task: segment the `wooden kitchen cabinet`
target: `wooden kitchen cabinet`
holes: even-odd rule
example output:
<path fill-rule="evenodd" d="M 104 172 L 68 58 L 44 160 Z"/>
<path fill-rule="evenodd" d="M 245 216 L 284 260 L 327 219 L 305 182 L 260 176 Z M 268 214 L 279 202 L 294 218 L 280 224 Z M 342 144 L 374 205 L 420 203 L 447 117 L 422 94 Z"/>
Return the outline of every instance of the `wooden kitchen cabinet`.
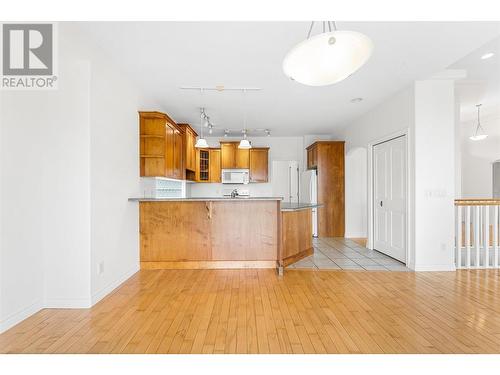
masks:
<path fill-rule="evenodd" d="M 214 148 L 209 150 L 209 178 L 210 182 L 215 183 L 220 183 L 221 181 L 221 151 L 220 149 L 216 149 Z"/>
<path fill-rule="evenodd" d="M 166 136 L 165 125 L 166 121 L 164 115 L 158 112 L 140 112 L 139 122 L 140 142 L 140 176 L 164 176 L 166 168 Z"/>
<path fill-rule="evenodd" d="M 210 148 L 208 149 L 197 149 L 196 152 L 196 181 L 201 182 L 216 183 L 221 182 L 221 160 L 220 158 L 221 150 L 217 148 Z"/>
<path fill-rule="evenodd" d="M 237 144 L 236 146 L 234 142 L 222 142 L 220 143 L 221 153 L 221 168 L 224 169 L 229 169 L 236 168 L 235 165 Z"/>
<path fill-rule="evenodd" d="M 238 149 L 239 142 L 220 142 L 221 150 L 221 169 L 233 169 L 235 168 L 240 169 L 248 169 L 250 164 L 250 154 L 249 149 Z"/>
<path fill-rule="evenodd" d="M 253 148 L 249 150 L 249 162 L 250 178 L 250 182 L 268 182 L 268 154 L 269 148 Z"/>
<path fill-rule="evenodd" d="M 140 130 L 140 176 L 145 177 L 166 177 L 178 179 L 183 178 L 182 168 L 183 162 L 183 152 L 181 130 L 173 120 L 166 114 L 159 112 L 139 112 L 140 122 L 139 126 Z"/>
<path fill-rule="evenodd" d="M 317 157 L 318 151 L 317 144 L 315 143 L 313 144 L 307 148 L 307 169 L 312 169 L 317 168 Z"/>
<path fill-rule="evenodd" d="M 182 123 L 184 124 L 179 124 L 183 140 L 182 139 L 183 151 L 183 168 L 185 171 L 185 175 L 186 179 L 191 180 L 195 180 L 196 162 L 196 150 L 195 146 L 197 134 L 192 127 L 188 124 Z"/>
<path fill-rule="evenodd" d="M 178 179 L 183 179 L 183 137 L 181 131 L 177 128 L 176 128 L 173 135 L 174 139 L 173 166 L 174 166 L 173 171 L 173 178 Z"/>
<path fill-rule="evenodd" d="M 345 188 L 344 145 L 344 141 L 318 141 L 307 148 L 307 154 L 308 158 L 307 163 L 308 169 L 317 168 L 317 195 L 318 203 L 324 205 L 318 209 L 318 237 L 344 237 L 345 227 Z"/>

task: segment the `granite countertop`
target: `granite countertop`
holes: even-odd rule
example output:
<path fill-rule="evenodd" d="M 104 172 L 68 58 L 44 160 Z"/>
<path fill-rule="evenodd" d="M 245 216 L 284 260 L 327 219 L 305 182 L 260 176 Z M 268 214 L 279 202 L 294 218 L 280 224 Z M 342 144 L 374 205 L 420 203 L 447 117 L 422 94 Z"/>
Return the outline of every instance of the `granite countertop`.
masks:
<path fill-rule="evenodd" d="M 280 201 L 284 198 L 280 197 L 251 197 L 241 196 L 236 198 L 226 197 L 205 197 L 183 198 L 144 198 L 140 197 L 136 198 L 129 198 L 128 201 L 149 202 L 174 201 L 254 201 L 273 200 Z"/>
<path fill-rule="evenodd" d="M 322 204 L 302 203 L 298 202 L 300 203 L 281 202 L 281 211 L 296 211 L 315 208 L 324 206 Z"/>

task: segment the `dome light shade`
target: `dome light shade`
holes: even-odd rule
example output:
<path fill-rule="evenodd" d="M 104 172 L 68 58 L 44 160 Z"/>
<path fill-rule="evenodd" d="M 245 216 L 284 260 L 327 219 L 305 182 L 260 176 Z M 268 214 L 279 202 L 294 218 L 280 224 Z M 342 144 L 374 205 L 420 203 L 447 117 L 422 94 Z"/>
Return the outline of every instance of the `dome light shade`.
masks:
<path fill-rule="evenodd" d="M 485 134 L 481 134 L 479 135 L 474 135 L 469 137 L 470 140 L 475 141 L 483 140 L 487 138 L 489 136 Z"/>
<path fill-rule="evenodd" d="M 245 138 L 240 141 L 238 148 L 243 149 L 248 149 L 252 148 L 252 147 L 249 141 Z"/>
<path fill-rule="evenodd" d="M 322 33 L 314 36 L 300 43 L 290 50 L 283 61 L 283 72 L 290 78 L 300 83 L 311 86 L 323 86 L 333 84 L 343 80 L 352 74 L 365 64 L 372 54 L 373 48 L 373 44 L 370 38 L 363 34 L 353 31 L 347 31 L 341 30 Z"/>
<path fill-rule="evenodd" d="M 198 138 L 195 144 L 195 147 L 198 148 L 209 148 L 209 146 L 206 140 L 207 139 L 202 138 Z"/>
<path fill-rule="evenodd" d="M 251 147 L 251 146 L 250 142 L 246 139 L 242 139 L 239 144 L 238 148 L 243 149 L 250 149 Z"/>

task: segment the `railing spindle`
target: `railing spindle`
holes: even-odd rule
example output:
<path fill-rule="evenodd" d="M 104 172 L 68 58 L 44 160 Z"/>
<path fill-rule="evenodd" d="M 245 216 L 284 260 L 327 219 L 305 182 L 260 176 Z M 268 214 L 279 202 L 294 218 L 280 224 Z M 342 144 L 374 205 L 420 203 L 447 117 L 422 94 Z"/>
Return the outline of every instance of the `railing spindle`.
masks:
<path fill-rule="evenodd" d="M 483 207 L 484 213 L 484 242 L 483 240 L 485 252 L 484 250 L 485 258 L 484 267 L 489 269 L 489 206 L 485 206 Z"/>
<path fill-rule="evenodd" d="M 456 233 L 456 268 L 462 268 L 461 254 L 462 250 L 462 208 L 461 206 L 457 206 L 457 212 Z"/>
<path fill-rule="evenodd" d="M 481 206 L 475 206 L 474 235 L 474 242 L 476 254 L 475 267 L 478 268 L 480 267 L 480 228 L 481 230 L 480 223 L 480 216 Z"/>
<path fill-rule="evenodd" d="M 498 234 L 500 224 L 499 219 L 499 208 L 500 206 L 496 205 L 494 208 L 493 230 L 493 236 L 494 258 L 494 267 L 496 268 L 500 266 L 498 261 L 499 255 L 499 251 L 498 240 L 499 232 Z"/>
<path fill-rule="evenodd" d="M 471 227 L 471 206 L 466 206 L 466 219 L 465 223 L 466 243 L 466 268 L 471 268 L 471 239 L 470 235 L 471 235 L 470 231 Z"/>

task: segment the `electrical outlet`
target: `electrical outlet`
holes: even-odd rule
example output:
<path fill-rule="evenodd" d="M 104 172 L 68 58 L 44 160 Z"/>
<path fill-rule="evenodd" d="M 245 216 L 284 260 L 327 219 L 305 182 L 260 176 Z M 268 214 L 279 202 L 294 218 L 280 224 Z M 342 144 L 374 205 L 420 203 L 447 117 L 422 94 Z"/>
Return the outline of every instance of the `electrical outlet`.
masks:
<path fill-rule="evenodd" d="M 100 275 L 104 273 L 104 261 L 100 261 L 102 262 L 99 262 L 98 267 L 98 274 Z"/>
<path fill-rule="evenodd" d="M 446 245 L 445 243 L 441 243 L 440 246 L 440 248 L 442 252 L 446 251 Z"/>

